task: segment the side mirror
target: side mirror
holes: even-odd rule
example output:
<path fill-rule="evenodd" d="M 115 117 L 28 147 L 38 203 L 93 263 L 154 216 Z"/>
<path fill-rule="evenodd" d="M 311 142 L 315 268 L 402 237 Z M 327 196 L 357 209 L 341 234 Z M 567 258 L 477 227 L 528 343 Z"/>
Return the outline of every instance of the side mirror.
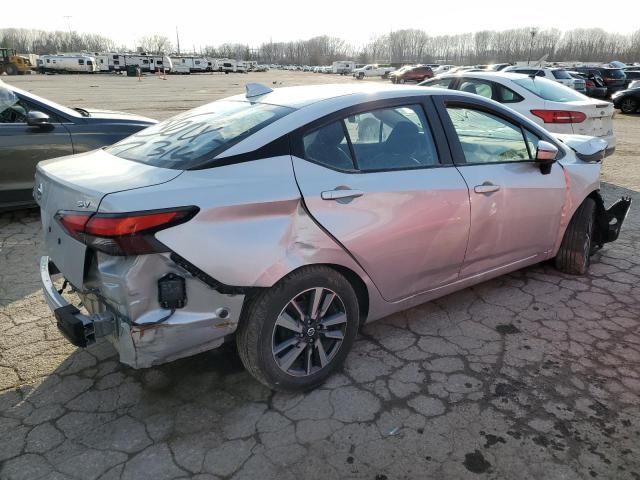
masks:
<path fill-rule="evenodd" d="M 31 126 L 42 127 L 51 126 L 50 117 L 46 114 L 39 111 L 29 111 L 27 115 L 27 125 Z"/>
<path fill-rule="evenodd" d="M 541 173 L 546 175 L 550 173 L 552 165 L 555 161 L 558 153 L 558 148 L 554 145 L 546 141 L 540 140 L 537 147 L 535 159 L 536 163 L 539 165 Z"/>

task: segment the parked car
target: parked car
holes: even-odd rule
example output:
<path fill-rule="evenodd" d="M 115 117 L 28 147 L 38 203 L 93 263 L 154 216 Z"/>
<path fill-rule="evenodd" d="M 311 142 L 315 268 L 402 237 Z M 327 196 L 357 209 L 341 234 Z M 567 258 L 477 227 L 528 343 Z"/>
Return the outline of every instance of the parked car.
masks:
<path fill-rule="evenodd" d="M 629 114 L 637 112 L 640 107 L 640 84 L 629 89 L 616 92 L 612 96 L 612 100 L 615 107 L 621 110 L 624 114 Z"/>
<path fill-rule="evenodd" d="M 155 123 L 152 119 L 125 113 L 82 108 L 71 109 L 42 98 L 0 81 L 0 210 L 34 206 L 34 200 L 32 195 L 36 165 L 39 161 L 61 156 L 93 150 L 116 142 Z"/>
<path fill-rule="evenodd" d="M 446 74 L 419 84 L 425 86 L 464 91 L 486 97 L 506 105 L 546 129 L 554 133 L 588 135 L 598 137 L 607 141 L 609 155 L 615 150 L 616 140 L 613 130 L 613 119 L 614 109 L 612 103 L 591 99 L 568 87 L 544 78 L 524 76 L 518 73 L 502 72 L 483 72 L 469 73 L 465 72 L 461 74 Z"/>
<path fill-rule="evenodd" d="M 585 93 L 587 96 L 597 98 L 608 98 L 608 89 L 603 79 L 597 75 L 580 72 L 573 72 L 572 70 L 571 75 L 578 75 L 584 79 L 586 92 Z"/>
<path fill-rule="evenodd" d="M 573 88 L 580 93 L 587 95 L 586 79 L 583 75 L 578 72 L 568 71 L 566 72 L 574 79 L 574 83 Z"/>
<path fill-rule="evenodd" d="M 608 96 L 610 96 L 617 91 L 625 89 L 626 83 L 626 77 L 625 73 L 622 69 L 616 68 L 585 66 L 578 67 L 575 67 L 574 70 L 583 73 L 593 75 L 602 79 L 606 85 L 608 92 Z"/>
<path fill-rule="evenodd" d="M 624 71 L 626 78 L 626 84 L 628 88 L 630 84 L 633 81 L 640 80 L 640 69 L 637 68 L 639 67 L 631 67 L 629 68 L 624 70 Z"/>
<path fill-rule="evenodd" d="M 503 69 L 502 72 L 507 72 L 516 73 L 545 78 L 554 81 L 574 89 L 575 82 L 574 79 L 565 69 L 556 67 L 552 68 L 546 67 L 520 66 L 511 66 Z"/>
<path fill-rule="evenodd" d="M 587 273 L 591 252 L 617 237 L 631 201 L 621 200 L 607 211 L 599 192 L 599 172 L 607 142 L 584 136 L 556 136 L 508 108 L 476 95 L 406 86 L 347 84 L 272 89 L 253 83 L 246 92 L 179 115 L 105 149 L 38 164 L 37 180 L 46 254 L 41 260 L 40 271 L 46 299 L 62 332 L 74 345 L 85 346 L 106 335 L 118 349 L 121 361 L 139 369 L 211 349 L 234 337 L 243 364 L 254 377 L 272 389 L 287 391 L 306 390 L 319 384 L 344 361 L 362 324 L 514 270 L 552 258 L 561 271 L 574 274 Z M 55 289 L 57 271 L 75 288 L 88 312 L 80 312 Z"/>
<path fill-rule="evenodd" d="M 357 68 L 353 70 L 353 77 L 357 79 L 361 80 L 366 77 L 374 77 L 379 76 L 383 78 L 387 78 L 389 74 L 396 69 L 390 65 L 376 64 L 368 64 L 361 68 Z"/>
<path fill-rule="evenodd" d="M 508 67 L 512 65 L 511 63 L 499 63 L 495 64 L 492 64 L 487 66 L 487 71 L 501 71 Z"/>
<path fill-rule="evenodd" d="M 402 84 L 408 82 L 421 82 L 434 76 L 432 69 L 427 66 L 406 66 L 389 74 L 389 78 L 392 83 L 398 83 Z"/>

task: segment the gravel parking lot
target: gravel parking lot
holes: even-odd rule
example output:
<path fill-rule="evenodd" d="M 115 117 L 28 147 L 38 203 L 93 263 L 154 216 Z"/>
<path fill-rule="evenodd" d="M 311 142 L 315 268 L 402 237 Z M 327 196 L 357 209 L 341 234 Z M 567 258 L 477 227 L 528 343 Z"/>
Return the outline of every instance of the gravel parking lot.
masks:
<path fill-rule="evenodd" d="M 640 116 L 615 116 L 618 150 L 603 166 L 603 193 L 609 202 L 624 194 L 635 199 L 620 240 L 596 254 L 589 277 L 571 277 L 543 264 L 505 276 L 365 326 L 343 372 L 312 393 L 295 395 L 273 394 L 245 373 L 232 346 L 149 370 L 136 371 L 120 365 L 111 346 L 102 341 L 86 350 L 77 350 L 59 335 L 39 289 L 37 263 L 41 250 L 39 219 L 37 211 L 0 214 L 0 479 L 107 479 L 244 478 L 277 479 L 312 478 L 415 479 L 503 478 L 570 479 L 579 478 L 640 479 L 640 157 Z M 134 112 L 159 119 L 242 90 L 246 81 L 288 85 L 353 81 L 347 77 L 296 72 L 269 72 L 244 75 L 198 75 L 138 80 L 114 75 L 2 77 L 16 86 L 70 106 L 86 106 Z"/>

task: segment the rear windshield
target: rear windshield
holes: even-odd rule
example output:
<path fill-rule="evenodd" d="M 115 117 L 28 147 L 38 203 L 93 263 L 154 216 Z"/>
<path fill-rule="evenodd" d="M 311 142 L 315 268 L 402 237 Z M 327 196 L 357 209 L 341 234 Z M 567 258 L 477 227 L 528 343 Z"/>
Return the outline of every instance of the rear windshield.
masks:
<path fill-rule="evenodd" d="M 559 102 L 568 102 L 580 100 L 585 100 L 585 96 L 577 92 L 573 89 L 553 81 L 538 78 L 534 79 L 527 77 L 525 78 L 512 80 L 517 84 L 541 98 L 545 100 Z"/>
<path fill-rule="evenodd" d="M 552 73 L 555 79 L 570 79 L 572 78 L 567 71 L 563 70 L 553 70 Z"/>
<path fill-rule="evenodd" d="M 291 108 L 267 104 L 230 101 L 218 101 L 207 106 L 190 111 L 157 124 L 139 132 L 106 149 L 106 151 L 115 156 L 159 167 L 184 170 L 194 168 L 218 155 L 233 145 L 293 111 Z"/>

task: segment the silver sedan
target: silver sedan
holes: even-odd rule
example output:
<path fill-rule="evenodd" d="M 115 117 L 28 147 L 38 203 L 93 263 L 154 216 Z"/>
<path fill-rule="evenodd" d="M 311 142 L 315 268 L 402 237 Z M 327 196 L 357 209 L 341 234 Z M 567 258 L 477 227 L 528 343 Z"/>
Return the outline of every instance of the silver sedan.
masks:
<path fill-rule="evenodd" d="M 599 193 L 599 171 L 608 144 L 594 137 L 551 134 L 523 116 L 492 101 L 462 92 L 380 85 L 329 85 L 272 89 L 251 83 L 246 94 L 211 103 L 151 127 L 105 149 L 39 163 L 34 195 L 41 208 L 47 255 L 40 260 L 44 294 L 65 337 L 82 348 L 106 336 L 119 352 L 121 361 L 135 368 L 143 368 L 212 349 L 234 340 L 245 367 L 260 381 L 276 390 L 290 391 L 314 388 L 345 360 L 360 325 L 528 265 L 553 258 L 561 272 L 586 274 L 592 252 L 617 238 L 631 201 L 623 198 L 607 210 Z M 65 277 L 61 289 L 72 288 L 82 299 L 82 310 L 67 301 L 53 286 L 57 276 Z"/>

